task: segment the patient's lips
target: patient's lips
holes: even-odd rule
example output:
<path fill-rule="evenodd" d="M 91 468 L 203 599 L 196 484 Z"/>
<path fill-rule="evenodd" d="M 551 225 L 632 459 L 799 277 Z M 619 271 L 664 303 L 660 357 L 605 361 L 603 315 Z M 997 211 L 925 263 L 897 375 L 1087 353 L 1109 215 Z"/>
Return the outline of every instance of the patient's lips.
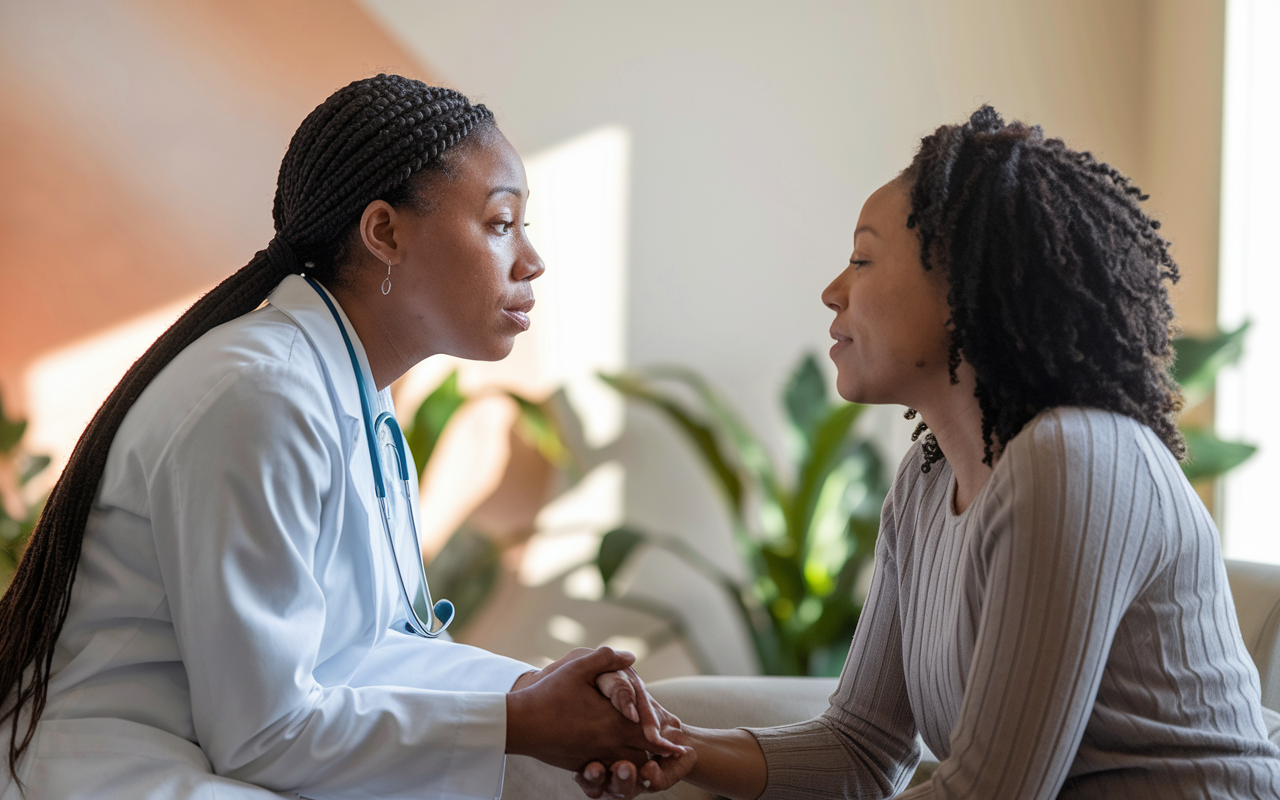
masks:
<path fill-rule="evenodd" d="M 850 337 L 846 336 L 835 329 L 834 324 L 829 331 L 831 337 L 835 342 L 830 349 L 829 354 L 832 359 L 842 350 L 848 345 L 851 340 Z"/>

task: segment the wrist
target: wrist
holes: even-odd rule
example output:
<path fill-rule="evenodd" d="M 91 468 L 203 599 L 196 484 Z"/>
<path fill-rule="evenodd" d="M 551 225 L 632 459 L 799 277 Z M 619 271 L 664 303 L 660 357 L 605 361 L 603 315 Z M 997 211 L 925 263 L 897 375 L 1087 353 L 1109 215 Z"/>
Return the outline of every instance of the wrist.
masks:
<path fill-rule="evenodd" d="M 530 670 L 518 676 L 508 692 L 516 692 L 534 684 L 539 680 L 541 673 L 539 670 Z"/>
<path fill-rule="evenodd" d="M 695 750 L 697 757 L 686 781 L 705 790 L 736 800 L 755 800 L 763 793 L 767 785 L 767 768 L 763 752 L 752 733 L 742 729 L 708 729 L 685 725 L 686 743 Z"/>
<path fill-rule="evenodd" d="M 528 723 L 530 712 L 527 693 L 518 691 L 513 691 L 506 694 L 506 738 L 505 753 L 513 755 L 528 755 L 529 736 Z"/>

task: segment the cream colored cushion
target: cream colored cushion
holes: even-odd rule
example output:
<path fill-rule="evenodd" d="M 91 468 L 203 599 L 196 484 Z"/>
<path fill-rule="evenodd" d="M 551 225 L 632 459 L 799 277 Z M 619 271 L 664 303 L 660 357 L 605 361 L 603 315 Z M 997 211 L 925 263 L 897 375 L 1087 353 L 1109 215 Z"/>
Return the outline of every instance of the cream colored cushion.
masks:
<path fill-rule="evenodd" d="M 675 679 L 653 683 L 649 689 L 662 705 L 692 725 L 721 728 L 774 726 L 809 719 L 824 711 L 837 680 L 818 678 L 743 677 L 701 676 Z M 1270 740 L 1280 744 L 1280 566 L 1227 560 L 1226 565 L 1243 640 L 1258 669 L 1261 679 L 1263 714 Z M 509 756 L 503 800 L 573 800 L 584 797 L 572 782 L 569 773 L 544 765 L 529 758 Z M 687 800 L 709 800 L 714 796 L 683 784 L 668 792 L 647 797 Z M 924 774 L 933 757 L 926 749 L 923 756 Z"/>

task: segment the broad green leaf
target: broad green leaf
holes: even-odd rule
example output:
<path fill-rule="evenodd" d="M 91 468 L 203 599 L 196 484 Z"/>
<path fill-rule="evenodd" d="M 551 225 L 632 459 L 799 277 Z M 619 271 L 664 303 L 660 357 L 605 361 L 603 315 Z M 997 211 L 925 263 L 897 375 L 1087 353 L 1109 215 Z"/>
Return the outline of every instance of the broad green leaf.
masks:
<path fill-rule="evenodd" d="M 431 392 L 418 408 L 409 427 L 404 433 L 415 462 L 419 480 L 448 421 L 465 400 L 457 389 L 457 375 L 456 370 L 448 376 L 441 385 Z"/>
<path fill-rule="evenodd" d="M 25 432 L 28 423 L 24 420 L 10 420 L 4 414 L 2 405 L 0 407 L 0 454 L 9 454 L 18 444 Z"/>
<path fill-rule="evenodd" d="M 452 601 L 455 607 L 455 617 L 450 630 L 456 633 L 462 630 L 477 611 L 481 609 L 489 598 L 500 576 L 502 548 L 491 538 L 464 526 L 456 531 L 437 555 L 426 567 L 426 574 L 435 600 L 446 598 Z"/>
<path fill-rule="evenodd" d="M 863 443 L 850 449 L 827 475 L 820 489 L 806 540 L 805 575 L 816 594 L 827 594 L 830 580 L 858 545 L 849 534 L 850 516 L 869 505 L 874 505 L 877 514 L 882 501 L 876 485 L 878 476 L 871 473 L 869 468 L 879 465 L 868 443 Z"/>
<path fill-rule="evenodd" d="M 734 518 L 741 519 L 743 512 L 743 483 L 737 471 L 725 456 L 715 431 L 705 422 L 698 419 L 677 400 L 651 387 L 641 377 L 626 374 L 618 375 L 599 374 L 600 378 L 625 396 L 645 403 L 667 415 L 689 439 L 716 479 Z"/>
<path fill-rule="evenodd" d="M 1185 407 L 1190 408 L 1202 402 L 1213 389 L 1216 374 L 1223 367 L 1236 362 L 1241 357 L 1244 337 L 1251 323 L 1247 321 L 1234 331 L 1219 333 L 1210 338 L 1180 337 L 1173 340 L 1176 355 L 1172 373 L 1174 380 L 1184 389 Z"/>
<path fill-rule="evenodd" d="M 764 495 L 761 501 L 779 511 L 787 502 L 785 494 L 778 481 L 767 450 L 760 440 L 741 419 L 737 413 L 703 378 L 692 371 L 681 367 L 661 366 L 647 369 L 639 373 L 656 380 L 671 380 L 682 383 L 694 391 L 702 402 L 711 422 L 716 423 L 736 449 L 741 464 L 759 484 Z"/>
<path fill-rule="evenodd" d="M 812 448 L 812 440 L 818 427 L 826 416 L 831 403 L 828 397 L 826 382 L 816 359 L 812 354 L 808 354 L 801 362 L 787 383 L 784 393 L 784 402 L 790 422 L 808 450 Z"/>
<path fill-rule="evenodd" d="M 46 455 L 39 455 L 29 457 L 19 478 L 19 485 L 24 485 L 41 472 L 51 463 L 50 457 Z"/>
<path fill-rule="evenodd" d="M 760 549 L 771 578 L 779 591 L 779 596 L 786 599 L 792 605 L 799 605 L 805 594 L 805 579 L 801 569 L 799 560 L 793 555 L 780 553 L 772 547 L 767 546 Z"/>
<path fill-rule="evenodd" d="M 630 528 L 620 527 L 610 531 L 603 536 L 596 561 L 603 583 L 607 589 L 619 570 L 632 554 L 635 549 L 650 540 L 648 535 Z"/>
<path fill-rule="evenodd" d="M 1188 460 L 1182 464 L 1183 473 L 1192 481 L 1215 477 L 1237 466 L 1256 452 L 1256 446 L 1240 442 L 1223 441 L 1209 431 L 1197 428 L 1184 428 L 1183 432 L 1188 448 Z"/>
<path fill-rule="evenodd" d="M 803 553 L 807 550 L 806 541 L 819 496 L 829 474 L 840 462 L 839 455 L 845 445 L 850 429 L 865 407 L 854 404 L 842 404 L 833 407 L 816 429 L 809 458 L 801 465 L 799 481 L 794 493 L 788 515 L 788 532 L 797 553 Z"/>
<path fill-rule="evenodd" d="M 832 595 L 824 600 L 820 616 L 802 631 L 797 638 L 799 644 L 807 649 L 812 649 L 830 641 L 837 636 L 847 635 L 851 637 L 861 608 L 853 603 L 851 597 Z"/>
<path fill-rule="evenodd" d="M 513 393 L 507 394 L 518 403 L 520 412 L 518 433 L 550 463 L 561 470 L 571 466 L 571 456 L 564 443 L 554 419 L 544 406 L 535 403 Z"/>

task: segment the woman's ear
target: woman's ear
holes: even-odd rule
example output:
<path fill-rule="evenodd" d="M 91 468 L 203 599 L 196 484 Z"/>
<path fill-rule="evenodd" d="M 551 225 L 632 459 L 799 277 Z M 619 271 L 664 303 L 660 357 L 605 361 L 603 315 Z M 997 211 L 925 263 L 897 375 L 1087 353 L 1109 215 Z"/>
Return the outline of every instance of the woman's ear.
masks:
<path fill-rule="evenodd" d="M 362 215 L 359 227 L 360 236 L 367 250 L 384 265 L 400 261 L 396 237 L 396 224 L 398 215 L 396 209 L 383 200 L 375 200 L 368 205 Z"/>

